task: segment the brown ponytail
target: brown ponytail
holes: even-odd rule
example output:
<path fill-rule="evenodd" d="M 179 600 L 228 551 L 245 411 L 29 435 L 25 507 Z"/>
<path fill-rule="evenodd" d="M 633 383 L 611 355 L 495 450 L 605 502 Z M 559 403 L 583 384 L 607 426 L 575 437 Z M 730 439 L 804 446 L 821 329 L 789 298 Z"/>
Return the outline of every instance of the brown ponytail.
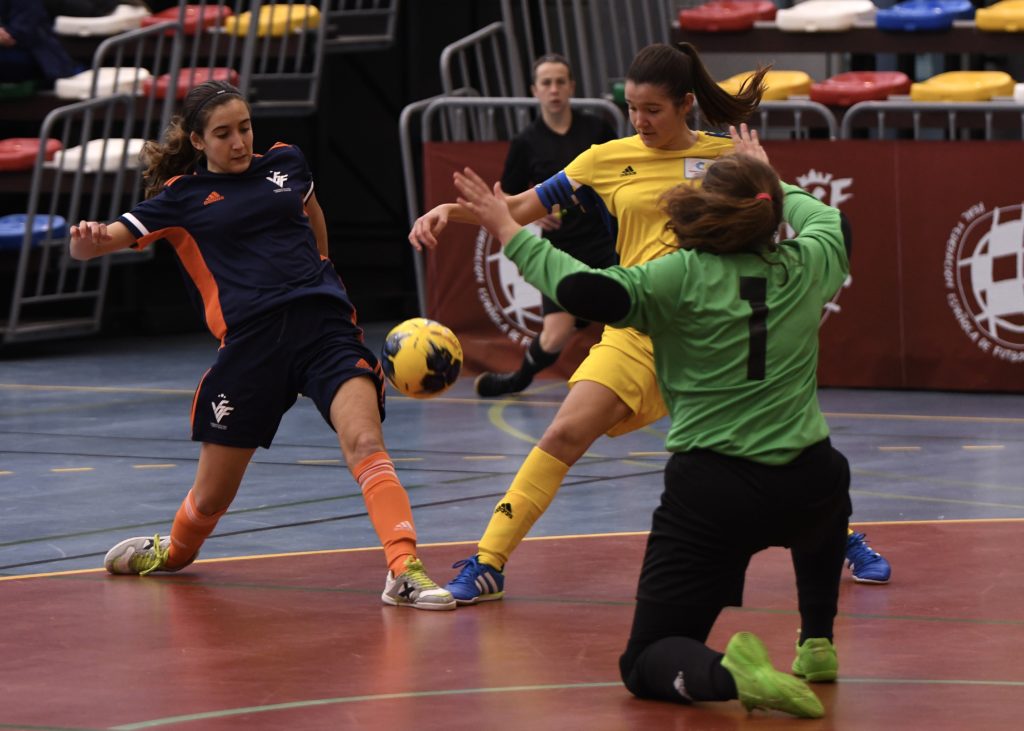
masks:
<path fill-rule="evenodd" d="M 774 238 L 782 219 L 782 191 L 777 174 L 769 165 L 746 155 L 730 155 L 720 159 L 710 166 L 700 188 L 681 185 L 667 192 L 662 199 L 663 207 L 670 219 L 665 228 L 674 234 L 681 248 L 724 254 L 750 252 L 762 255 L 774 252 L 777 248 Z"/>

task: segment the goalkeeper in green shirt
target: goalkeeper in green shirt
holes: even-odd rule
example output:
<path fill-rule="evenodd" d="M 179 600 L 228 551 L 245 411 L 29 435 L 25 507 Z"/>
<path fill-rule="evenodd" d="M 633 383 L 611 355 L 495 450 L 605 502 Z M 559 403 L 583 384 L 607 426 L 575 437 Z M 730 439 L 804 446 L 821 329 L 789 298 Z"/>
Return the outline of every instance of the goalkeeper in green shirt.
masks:
<path fill-rule="evenodd" d="M 593 270 L 524 230 L 511 218 L 499 185 L 492 190 L 471 170 L 455 174 L 460 199 L 501 242 L 526 279 L 577 317 L 637 329 L 652 336 L 658 382 L 671 417 L 664 493 L 654 514 L 639 583 L 632 632 L 619 664 L 626 687 L 638 697 L 683 702 L 738 699 L 748 708 L 775 708 L 805 718 L 824 715 L 820 701 L 804 682 L 774 670 L 761 641 L 749 632 L 735 634 L 722 655 L 703 644 L 723 607 L 741 605 L 745 574 L 751 555 L 772 545 L 791 548 L 802 625 L 792 672 L 811 681 L 834 681 L 838 665 L 832 638 L 850 513 L 849 468 L 846 458 L 831 446 L 817 397 L 818 328 L 821 310 L 845 280 L 850 268 L 838 211 L 798 188 L 780 182 L 754 132 L 730 128 L 737 153 L 719 159 L 709 169 L 701 188 L 678 186 L 662 198 L 679 250 L 639 266 Z M 801 233 L 793 240 L 775 241 L 783 218 Z"/>

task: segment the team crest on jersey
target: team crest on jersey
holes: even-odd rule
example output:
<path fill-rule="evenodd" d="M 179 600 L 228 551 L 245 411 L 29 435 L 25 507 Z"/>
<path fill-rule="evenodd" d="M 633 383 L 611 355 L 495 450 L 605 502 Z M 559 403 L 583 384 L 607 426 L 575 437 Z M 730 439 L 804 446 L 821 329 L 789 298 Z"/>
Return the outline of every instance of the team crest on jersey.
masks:
<path fill-rule="evenodd" d="M 541 293 L 522 278 L 515 264 L 502 254 L 500 244 L 484 228 L 480 228 L 475 245 L 473 270 L 478 299 L 491 322 L 512 342 L 528 344 L 542 328 Z M 537 225 L 531 224 L 525 228 L 537 235 L 543 234 Z"/>
<path fill-rule="evenodd" d="M 265 179 L 275 184 L 278 187 L 273 191 L 276 193 L 289 191 L 292 189 L 284 186 L 289 177 L 288 174 L 276 171 L 272 171 L 270 176 L 267 176 Z"/>
<path fill-rule="evenodd" d="M 947 303 L 954 317 L 967 337 L 983 352 L 1006 362 L 1024 363 L 1024 203 L 988 209 L 985 203 L 980 202 L 961 213 L 960 219 L 947 238 L 943 269 Z"/>
<path fill-rule="evenodd" d="M 211 422 L 210 426 L 223 430 L 227 429 L 226 425 L 222 424 L 223 420 L 234 411 L 235 407 L 231 406 L 228 397 L 222 393 L 217 395 L 218 401 L 212 401 L 210 402 L 214 416 L 215 422 Z"/>
<path fill-rule="evenodd" d="M 690 157 L 684 158 L 684 179 L 702 179 L 706 174 L 707 170 L 714 161 L 714 159 Z"/>

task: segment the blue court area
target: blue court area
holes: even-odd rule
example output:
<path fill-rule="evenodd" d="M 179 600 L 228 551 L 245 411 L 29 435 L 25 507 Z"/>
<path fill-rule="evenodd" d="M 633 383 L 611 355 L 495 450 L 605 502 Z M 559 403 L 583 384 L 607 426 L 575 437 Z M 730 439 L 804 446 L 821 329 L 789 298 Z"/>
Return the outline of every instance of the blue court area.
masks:
<path fill-rule="evenodd" d="M 0 362 L 0 575 L 18 575 L 100 567 L 106 550 L 125 536 L 168 532 L 171 520 L 193 478 L 199 446 L 189 440 L 188 422 L 194 387 L 215 356 L 216 342 L 205 334 L 74 341 L 7 355 Z M 1024 396 L 1010 395 L 823 389 L 821 396 L 838 447 L 848 455 L 853 469 L 854 522 L 1024 518 Z M 492 401 L 477 399 L 468 375 L 443 397 L 421 402 L 389 393 L 385 438 L 412 502 L 421 544 L 476 540 L 522 460 L 548 424 L 567 388 L 561 380 L 539 380 L 521 397 Z M 272 448 L 258 451 L 232 508 L 201 552 L 204 558 L 379 546 L 356 484 L 345 467 L 334 436 L 309 400 L 301 399 L 286 416 Z M 660 492 L 665 422 L 623 437 L 602 439 L 571 471 L 559 497 L 530 534 L 540 536 L 645 531 Z M 386 327 L 368 327 L 368 343 L 377 351 Z"/>

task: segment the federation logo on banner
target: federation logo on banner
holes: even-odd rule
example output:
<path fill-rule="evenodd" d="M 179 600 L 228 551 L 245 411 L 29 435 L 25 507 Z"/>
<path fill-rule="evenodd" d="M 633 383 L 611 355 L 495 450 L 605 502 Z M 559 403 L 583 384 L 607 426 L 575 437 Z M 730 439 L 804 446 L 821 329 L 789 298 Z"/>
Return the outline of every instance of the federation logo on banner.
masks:
<path fill-rule="evenodd" d="M 982 351 L 1000 360 L 1017 363 L 1024 362 L 1024 205 L 1020 204 L 986 210 L 985 203 L 978 203 L 961 213 L 959 222 L 951 231 L 946 243 L 943 271 L 947 303 L 965 335 Z"/>
<path fill-rule="evenodd" d="M 799 186 L 820 200 L 838 209 L 842 203 L 851 199 L 853 195 L 849 190 L 852 186 L 853 178 L 835 178 L 832 173 L 820 172 L 812 168 L 805 174 L 797 177 L 796 181 Z M 852 276 L 848 275 L 840 288 L 829 302 L 825 304 L 820 324 L 824 324 L 832 313 L 838 313 L 842 311 L 838 301 L 842 292 L 852 284 Z M 796 233 L 788 223 L 784 223 L 785 233 L 785 238 L 792 238 Z"/>
<path fill-rule="evenodd" d="M 474 253 L 474 276 L 477 287 L 477 296 L 488 317 L 497 329 L 513 342 L 528 345 L 542 328 L 541 292 L 525 281 L 514 264 L 502 254 L 500 244 L 481 226 L 476 239 Z M 543 235 L 539 227 L 533 224 L 525 227 L 535 234 Z"/>

